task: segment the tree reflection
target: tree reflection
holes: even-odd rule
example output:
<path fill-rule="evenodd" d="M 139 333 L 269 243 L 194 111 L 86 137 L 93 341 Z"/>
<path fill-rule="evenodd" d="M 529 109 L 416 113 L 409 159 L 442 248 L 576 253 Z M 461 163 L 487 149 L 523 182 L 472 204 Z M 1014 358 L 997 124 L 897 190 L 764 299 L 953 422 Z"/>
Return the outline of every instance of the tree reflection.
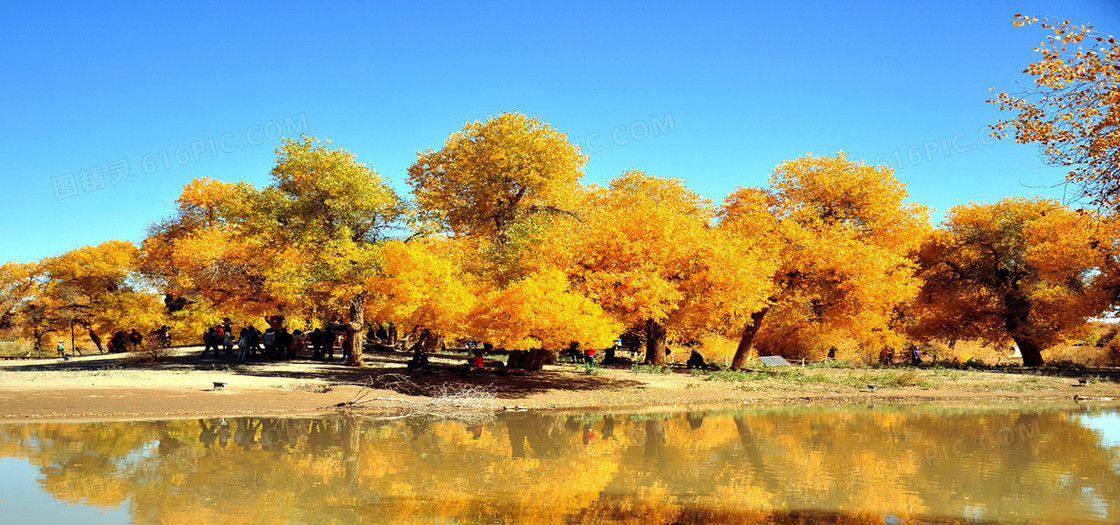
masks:
<path fill-rule="evenodd" d="M 788 407 L 719 413 L 627 414 L 502 414 L 488 423 L 411 419 L 384 421 L 353 416 L 323 419 L 249 418 L 113 423 L 42 423 L 0 426 L 0 456 L 22 458 L 41 469 L 43 488 L 60 501 L 105 506 L 127 503 L 136 521 L 156 523 L 199 522 L 206 519 L 268 523 L 371 521 L 393 523 L 467 522 L 598 523 L 799 522 L 845 523 L 882 522 L 884 517 L 945 522 L 977 520 L 1061 521 L 1072 517 L 1113 521 L 1120 515 L 1120 454 L 1078 423 L 1077 413 L 1044 410 L 852 407 L 830 410 Z"/>

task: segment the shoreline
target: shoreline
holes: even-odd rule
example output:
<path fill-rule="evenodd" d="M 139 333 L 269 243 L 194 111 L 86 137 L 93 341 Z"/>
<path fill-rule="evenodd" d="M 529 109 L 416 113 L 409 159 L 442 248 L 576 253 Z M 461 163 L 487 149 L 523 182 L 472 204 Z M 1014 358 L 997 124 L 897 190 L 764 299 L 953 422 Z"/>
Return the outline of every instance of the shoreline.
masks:
<path fill-rule="evenodd" d="M 202 417 L 299 417 L 345 412 L 367 415 L 394 415 L 437 398 L 429 395 L 444 385 L 464 385 L 493 394 L 477 406 L 492 406 L 493 410 L 517 409 L 560 411 L 593 410 L 661 411 L 700 407 L 723 408 L 742 405 L 845 405 L 887 403 L 930 403 L 1075 402 L 1074 396 L 1089 397 L 1094 404 L 1120 400 L 1120 384 L 1114 375 L 1078 387 L 1076 378 L 978 371 L 907 369 L 821 368 L 752 371 L 751 380 L 721 381 L 681 371 L 665 374 L 636 373 L 628 369 L 598 368 L 592 375 L 573 365 L 548 366 L 543 372 L 523 374 L 485 374 L 469 377 L 447 371 L 411 376 L 404 375 L 405 354 L 366 353 L 366 366 L 357 369 L 339 364 L 305 360 L 235 363 L 228 358 L 214 362 L 198 360 L 196 348 L 175 349 L 167 362 L 153 365 L 130 364 L 128 354 L 102 354 L 63 359 L 7 360 L 0 362 L 0 422 L 120 419 L 172 419 Z M 856 384 L 873 380 L 900 384 L 880 386 L 874 393 Z M 462 361 L 458 356 L 439 356 L 433 361 L 450 367 Z M 392 388 L 375 389 L 364 386 L 393 377 Z M 364 398 L 359 407 L 340 408 L 336 405 Z M 226 388 L 215 389 L 213 382 L 226 382 Z"/>

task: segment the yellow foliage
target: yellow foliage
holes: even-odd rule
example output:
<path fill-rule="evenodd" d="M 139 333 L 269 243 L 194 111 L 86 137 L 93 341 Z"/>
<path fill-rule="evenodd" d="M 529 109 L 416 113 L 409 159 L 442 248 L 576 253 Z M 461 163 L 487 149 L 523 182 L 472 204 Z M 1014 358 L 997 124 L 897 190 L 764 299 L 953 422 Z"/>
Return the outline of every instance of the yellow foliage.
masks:
<path fill-rule="evenodd" d="M 913 255 L 930 230 L 927 207 L 903 202 L 908 194 L 889 168 L 871 166 L 851 161 L 842 153 L 831 157 L 808 156 L 781 163 L 771 175 L 771 189 L 741 188 L 729 195 L 720 211 L 720 227 L 743 239 L 750 239 L 774 265 L 766 277 L 770 282 L 769 310 L 766 319 L 773 326 L 763 329 L 758 343 L 777 340 L 788 341 L 792 331 L 808 330 L 821 334 L 833 332 L 866 341 L 867 351 L 877 353 L 880 345 L 898 343 L 892 324 L 897 306 L 908 302 L 918 291 Z M 809 348 L 767 348 L 775 353 L 804 354 Z M 749 325 L 745 330 L 758 329 L 760 325 Z M 821 340 L 819 335 L 801 338 Z"/>
<path fill-rule="evenodd" d="M 1084 210 L 1073 210 L 1053 200 L 1007 198 L 995 204 L 958 206 L 948 211 L 943 227 L 922 250 L 924 287 L 913 307 L 916 321 L 910 332 L 918 338 L 943 340 L 978 339 L 997 346 L 1017 342 L 1027 364 L 1041 364 L 1041 351 L 1083 331 L 1090 319 L 1106 311 L 1111 301 L 1113 284 L 1118 277 L 1114 261 L 1120 248 L 1115 221 Z"/>
<path fill-rule="evenodd" d="M 1038 60 L 1029 64 L 1023 72 L 1033 77 L 1033 87 L 1018 93 L 1001 92 L 986 101 L 1015 115 L 991 126 L 994 137 L 1003 138 L 1013 133 L 1015 141 L 1022 144 L 1037 143 L 1044 157 L 1053 165 L 1071 167 L 1066 178 L 1098 203 L 1116 207 L 1120 180 L 1117 176 L 1120 147 L 1120 67 L 1120 45 L 1113 36 L 1096 32 L 1092 26 L 1072 24 L 1068 19 L 1057 23 L 1044 18 L 1039 26 L 1049 30 L 1042 44 L 1033 49 L 1040 55 Z M 1024 26 L 1040 21 L 1031 17 L 1016 14 L 1013 25 Z"/>
<path fill-rule="evenodd" d="M 380 248 L 380 272 L 369 279 L 366 285 L 373 307 L 370 314 L 373 319 L 393 322 L 400 326 L 428 329 L 447 337 L 460 337 L 466 333 L 468 317 L 476 302 L 475 291 L 470 285 L 470 280 L 458 263 L 464 251 L 454 241 L 433 237 L 411 241 L 389 241 Z"/>
<path fill-rule="evenodd" d="M 564 274 L 556 270 L 546 270 L 532 275 L 505 288 L 487 293 L 479 300 L 470 316 L 471 321 L 469 329 L 476 338 L 510 350 L 525 350 L 537 348 L 555 349 L 567 347 L 572 341 L 586 348 L 604 348 L 609 346 L 623 329 L 622 325 L 607 315 L 598 304 L 584 296 L 569 290 L 568 281 Z"/>
<path fill-rule="evenodd" d="M 594 301 L 627 327 L 649 320 L 662 323 L 679 338 L 697 339 L 709 331 L 735 325 L 761 307 L 770 291 L 766 277 L 770 271 L 749 240 L 731 236 L 710 226 L 715 211 L 710 202 L 686 188 L 680 181 L 655 177 L 631 170 L 612 180 L 607 188 L 589 187 L 583 195 L 578 220 L 557 220 L 534 255 L 537 266 L 558 268 L 566 274 L 576 290 Z"/>
<path fill-rule="evenodd" d="M 574 192 L 587 157 L 561 133 L 534 117 L 507 112 L 480 122 L 467 123 L 461 132 L 452 133 L 440 151 L 427 150 L 418 154 L 416 162 L 408 169 L 408 180 L 419 208 L 456 234 L 502 240 L 516 223 L 538 213 L 551 213 L 570 208 L 574 201 Z"/>

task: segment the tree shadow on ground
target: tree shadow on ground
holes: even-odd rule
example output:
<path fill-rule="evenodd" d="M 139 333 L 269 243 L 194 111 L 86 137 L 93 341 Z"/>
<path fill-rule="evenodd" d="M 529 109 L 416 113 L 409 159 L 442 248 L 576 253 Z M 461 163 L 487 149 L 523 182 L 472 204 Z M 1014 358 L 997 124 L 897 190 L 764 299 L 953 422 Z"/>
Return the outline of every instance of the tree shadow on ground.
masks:
<path fill-rule="evenodd" d="M 36 372 L 51 371 L 96 373 L 118 370 L 190 372 L 217 372 L 256 377 L 284 378 L 296 380 L 318 380 L 333 386 L 351 385 L 390 389 L 402 394 L 424 396 L 433 395 L 450 386 L 470 386 L 484 388 L 502 398 L 517 399 L 553 390 L 582 391 L 640 387 L 641 381 L 614 379 L 595 374 L 573 373 L 568 371 L 546 370 L 535 372 L 490 368 L 483 372 L 467 375 L 464 355 L 436 354 L 432 356 L 432 369 L 424 372 L 409 372 L 406 366 L 411 354 L 400 352 L 368 352 L 364 353 L 365 367 L 345 366 L 338 353 L 334 361 L 318 361 L 302 357 L 290 360 L 251 359 L 244 363 L 237 363 L 233 354 L 221 353 L 218 359 L 200 358 L 201 349 L 179 349 L 157 362 L 147 362 L 129 354 L 93 354 L 74 357 L 67 361 L 57 358 L 10 361 L 2 368 L 8 372 Z"/>
<path fill-rule="evenodd" d="M 532 372 L 500 368 L 488 368 L 482 372 L 467 374 L 467 368 L 461 364 L 454 364 L 447 361 L 466 361 L 459 356 L 450 356 L 446 360 L 434 355 L 431 370 L 411 372 L 407 369 L 408 355 L 403 353 L 391 354 L 379 353 L 373 358 L 366 353 L 366 366 L 359 368 L 325 363 L 317 367 L 286 368 L 257 370 L 245 366 L 245 373 L 260 376 L 318 380 L 337 385 L 356 385 L 391 390 L 405 395 L 436 396 L 449 387 L 478 387 L 489 391 L 499 398 L 517 399 L 554 390 L 567 391 L 583 391 L 642 387 L 641 381 L 609 378 L 600 375 L 551 370 Z"/>

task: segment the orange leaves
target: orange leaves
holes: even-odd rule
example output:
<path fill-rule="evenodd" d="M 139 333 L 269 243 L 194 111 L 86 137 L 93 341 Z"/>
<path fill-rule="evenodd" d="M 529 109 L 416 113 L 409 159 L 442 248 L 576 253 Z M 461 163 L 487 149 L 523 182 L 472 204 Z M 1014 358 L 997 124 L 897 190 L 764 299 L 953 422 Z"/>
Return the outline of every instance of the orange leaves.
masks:
<path fill-rule="evenodd" d="M 402 327 L 418 326 L 429 329 L 448 337 L 460 337 L 466 334 L 468 317 L 476 303 L 475 291 L 470 285 L 471 280 L 456 261 L 462 259 L 462 249 L 453 242 L 438 237 L 409 242 L 389 241 L 382 246 L 380 252 L 380 272 L 366 282 L 374 306 L 371 315 L 373 319 L 391 321 Z"/>
<path fill-rule="evenodd" d="M 1036 143 L 1050 164 L 1074 167 L 1067 179 L 1078 184 L 1080 190 L 1099 203 L 1116 206 L 1116 188 L 1120 185 L 1116 176 L 1120 145 L 1120 70 L 1114 66 L 1120 59 L 1120 47 L 1112 36 L 1095 33 L 1090 25 L 1076 26 L 1067 20 L 1055 24 L 1043 19 L 1042 27 L 1051 30 L 1042 44 L 1034 50 L 1040 54 L 1039 60 L 1028 65 L 1023 73 L 1033 76 L 1034 87 L 1022 93 L 1010 94 L 1004 92 L 986 101 L 1015 116 L 992 125 L 992 137 L 1003 138 L 1013 129 L 1018 143 Z M 1037 19 L 1017 15 L 1012 23 L 1016 26 L 1028 25 Z M 1085 36 L 1094 37 L 1086 42 Z"/>
<path fill-rule="evenodd" d="M 452 134 L 440 151 L 428 150 L 418 154 L 417 160 L 409 169 L 408 179 L 419 207 L 456 234 L 478 236 L 489 239 L 500 238 L 518 221 L 536 213 L 568 209 L 573 203 L 572 196 L 587 157 L 561 133 L 542 121 L 517 113 L 503 113 L 486 121 L 467 124 L 462 131 Z"/>
<path fill-rule="evenodd" d="M 183 206 L 194 206 L 202 208 L 210 207 L 220 202 L 227 197 L 236 185 L 204 177 L 205 178 L 194 179 L 183 187 L 179 198 L 174 201 Z"/>
<path fill-rule="evenodd" d="M 781 339 L 791 340 L 797 331 L 824 333 L 838 330 L 860 340 L 882 339 L 881 335 L 889 330 L 895 308 L 911 298 L 918 289 L 911 257 L 929 230 L 927 208 L 903 202 L 908 194 L 888 169 L 849 161 L 843 153 L 830 157 L 807 156 L 780 164 L 771 177 L 771 189 L 741 188 L 729 195 L 719 213 L 721 228 L 749 242 L 774 265 L 767 275 L 770 285 L 771 323 L 777 323 L 762 334 L 761 341 L 774 340 L 769 334 L 786 333 Z M 794 350 L 801 354 L 812 349 L 800 348 Z"/>
<path fill-rule="evenodd" d="M 596 302 L 570 290 L 566 276 L 557 269 L 534 274 L 504 289 L 488 293 L 479 302 L 471 316 L 473 320 L 471 331 L 477 338 L 511 350 L 526 350 L 536 348 L 557 349 L 567 347 L 570 342 L 576 342 L 587 348 L 603 348 L 609 346 L 624 328 L 621 324 L 609 317 Z"/>
<path fill-rule="evenodd" d="M 1114 222 L 1087 211 L 1070 209 L 1053 200 L 1006 199 L 992 205 L 957 206 L 947 213 L 944 229 L 922 250 L 924 289 L 915 307 L 920 322 L 912 330 L 918 337 L 979 338 L 998 345 L 1014 339 L 1029 358 L 1025 345 L 1043 350 L 1082 328 L 1088 319 L 1104 312 L 1111 301 L 1109 290 L 1116 278 L 1117 233 Z"/>
<path fill-rule="evenodd" d="M 19 293 L 23 296 L 0 297 L 0 301 L 16 299 L 10 305 L 22 308 L 24 328 L 41 334 L 62 329 L 72 321 L 90 330 L 103 332 L 129 328 L 152 329 L 162 322 L 162 303 L 154 291 L 141 287 L 139 276 L 139 252 L 136 246 L 126 241 L 114 240 L 95 246 L 84 246 L 58 256 L 45 258 L 33 265 L 11 266 L 6 264 L 0 274 L 4 295 Z"/>
<path fill-rule="evenodd" d="M 733 239 L 710 227 L 715 215 L 712 204 L 686 188 L 680 181 L 653 177 L 637 171 L 629 171 L 611 181 L 608 188 L 590 188 L 584 196 L 585 203 L 577 220 L 557 221 L 536 255 L 538 265 L 558 267 L 568 275 L 576 290 L 591 298 L 627 326 L 647 320 L 666 323 L 670 330 L 686 337 L 699 337 L 702 330 L 726 323 L 729 318 L 741 318 L 760 308 L 766 295 L 766 282 L 757 275 L 767 273 L 756 265 L 762 264 L 748 247 L 739 248 Z"/>

